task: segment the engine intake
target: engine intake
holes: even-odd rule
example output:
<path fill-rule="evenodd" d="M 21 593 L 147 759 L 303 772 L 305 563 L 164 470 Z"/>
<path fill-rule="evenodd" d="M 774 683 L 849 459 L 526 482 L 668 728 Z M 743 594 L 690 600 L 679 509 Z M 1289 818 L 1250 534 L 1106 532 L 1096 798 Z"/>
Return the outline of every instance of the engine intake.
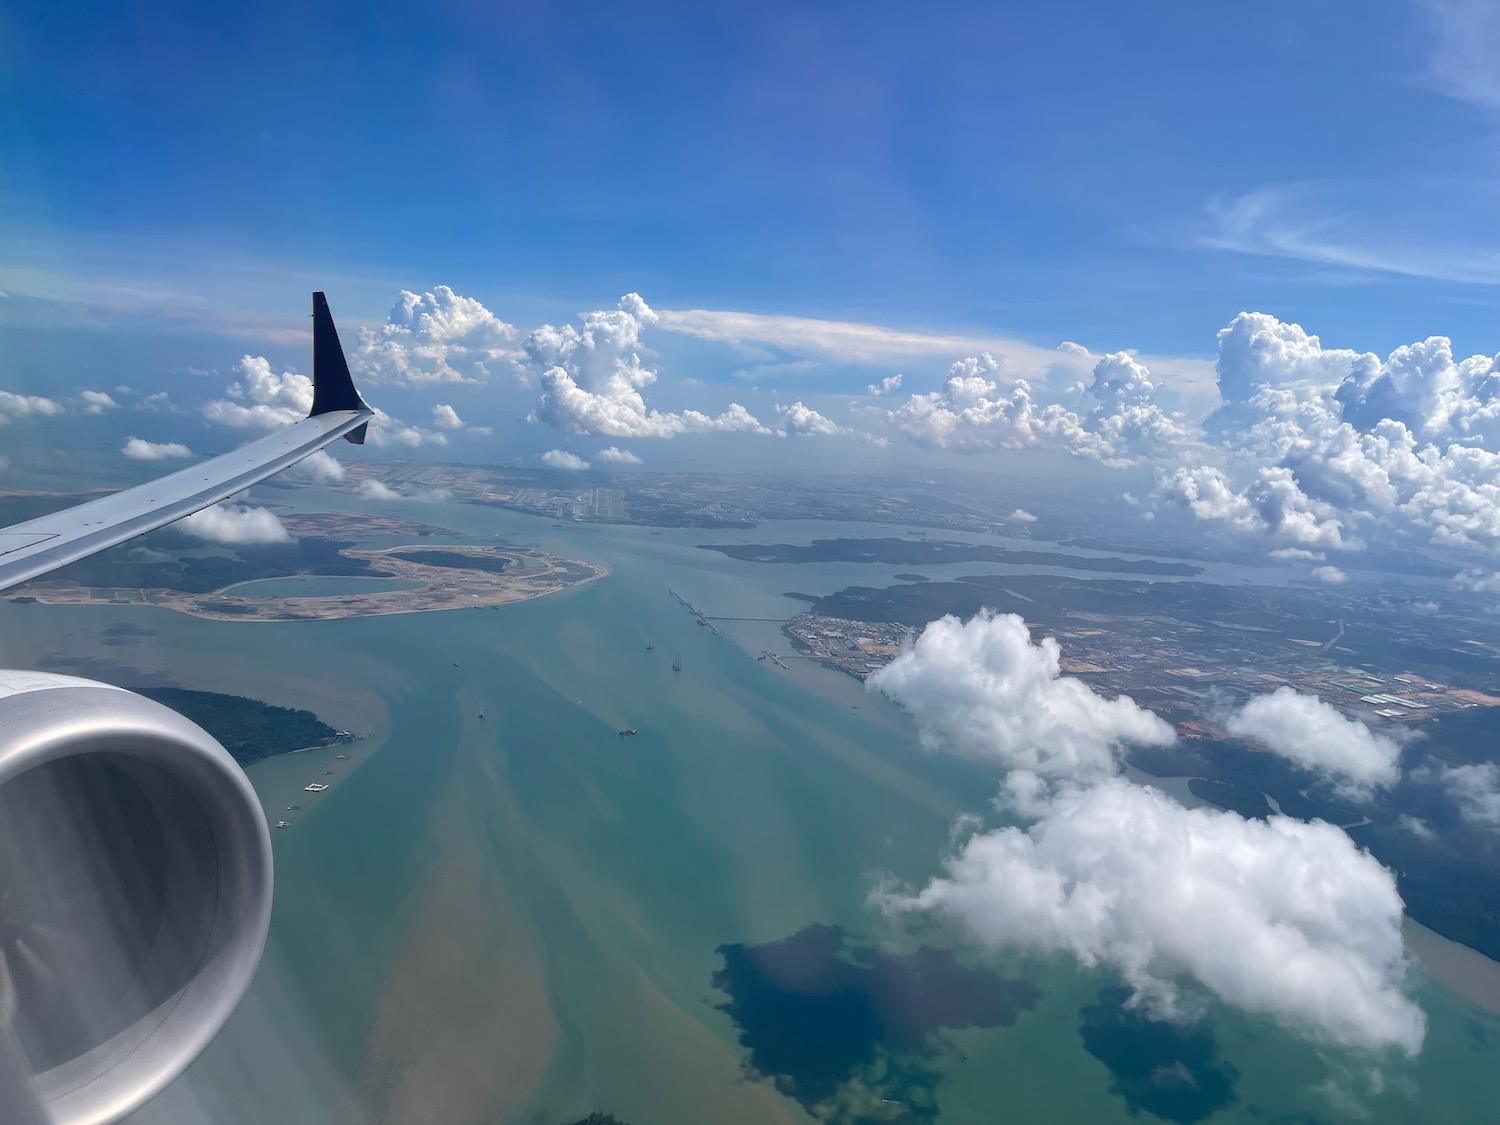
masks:
<path fill-rule="evenodd" d="M 254 973 L 266 941 L 272 901 L 272 857 L 265 816 L 245 774 L 216 740 L 182 715 L 132 692 L 87 680 L 44 673 L 0 671 L 0 1106 L 21 1102 L 5 1120 L 97 1125 L 117 1121 L 161 1091 L 205 1048 L 232 1014 Z"/>

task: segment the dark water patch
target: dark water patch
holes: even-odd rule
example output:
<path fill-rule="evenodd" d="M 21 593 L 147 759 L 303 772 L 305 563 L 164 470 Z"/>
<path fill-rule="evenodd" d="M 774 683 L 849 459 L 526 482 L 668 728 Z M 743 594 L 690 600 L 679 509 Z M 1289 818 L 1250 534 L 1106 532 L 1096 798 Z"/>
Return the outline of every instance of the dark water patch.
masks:
<path fill-rule="evenodd" d="M 1471 1051 L 1483 1053 L 1500 1048 L 1500 1034 L 1492 1024 L 1471 1016 L 1464 1021 L 1468 1045 Z"/>
<path fill-rule="evenodd" d="M 100 634 L 101 643 L 106 646 L 113 647 L 133 646 L 139 644 L 142 638 L 159 635 L 158 631 L 128 622 L 118 622 L 103 629 Z"/>
<path fill-rule="evenodd" d="M 930 581 L 929 576 L 913 573 L 899 573 L 892 576 L 897 580 L 911 582 L 925 582 Z"/>
<path fill-rule="evenodd" d="M 1009 1026 L 1041 996 L 1033 985 L 960 964 L 950 951 L 924 947 L 911 954 L 896 954 L 872 946 L 849 946 L 840 927 L 814 925 L 778 942 L 754 946 L 739 944 L 720 946 L 724 967 L 713 975 L 713 985 L 730 997 L 720 1008 L 734 1020 L 752 1072 L 766 1078 L 820 1119 L 837 1122 L 888 1118 L 898 1108 L 905 1119 L 937 1117 L 935 1090 L 940 1076 L 929 1060 L 955 1050 L 936 1035 L 942 1029 Z"/>
<path fill-rule="evenodd" d="M 1106 1065 L 1112 1075 L 1111 1091 L 1122 1098 L 1133 1115 L 1144 1111 L 1167 1121 L 1187 1123 L 1200 1121 L 1238 1100 L 1234 1089 L 1240 1073 L 1233 1065 L 1221 1059 L 1213 1032 L 1202 1023 L 1186 1025 L 1152 1019 L 1138 1010 L 1126 1006 L 1130 993 L 1119 987 L 1101 988 L 1098 1004 L 1080 1010 L 1080 1030 L 1086 1051 Z"/>

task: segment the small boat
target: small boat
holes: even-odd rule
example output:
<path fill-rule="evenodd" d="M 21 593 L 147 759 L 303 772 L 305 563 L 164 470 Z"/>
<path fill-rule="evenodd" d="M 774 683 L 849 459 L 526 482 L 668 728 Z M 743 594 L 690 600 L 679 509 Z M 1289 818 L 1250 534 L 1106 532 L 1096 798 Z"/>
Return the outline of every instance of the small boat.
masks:
<path fill-rule="evenodd" d="M 481 710 L 478 714 L 478 719 L 483 720 L 485 717 L 485 712 Z"/>
<path fill-rule="evenodd" d="M 680 660 L 674 660 L 672 664 L 672 670 L 675 672 L 681 672 L 681 664 Z"/>
<path fill-rule="evenodd" d="M 277 829 L 284 829 L 290 826 L 290 822 L 285 820 L 279 820 L 276 824 Z"/>
<path fill-rule="evenodd" d="M 648 651 L 654 651 L 655 647 L 654 642 L 648 639 L 644 648 Z"/>
<path fill-rule="evenodd" d="M 618 734 L 621 736 L 635 736 L 638 732 L 636 728 L 627 728 L 619 731 Z"/>

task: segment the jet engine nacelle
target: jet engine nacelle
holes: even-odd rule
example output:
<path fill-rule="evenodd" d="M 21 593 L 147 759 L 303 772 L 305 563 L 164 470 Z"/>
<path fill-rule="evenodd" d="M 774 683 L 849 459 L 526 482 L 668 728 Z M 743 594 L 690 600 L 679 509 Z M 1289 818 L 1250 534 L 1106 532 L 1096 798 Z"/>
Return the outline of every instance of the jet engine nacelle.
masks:
<path fill-rule="evenodd" d="M 207 1046 L 234 1010 L 254 974 L 266 940 L 272 901 L 272 857 L 266 819 L 248 779 L 226 750 L 204 730 L 167 707 L 122 689 L 74 677 L 0 670 L 0 1111 L 3 1120 L 95 1125 L 116 1121 L 161 1091 Z"/>

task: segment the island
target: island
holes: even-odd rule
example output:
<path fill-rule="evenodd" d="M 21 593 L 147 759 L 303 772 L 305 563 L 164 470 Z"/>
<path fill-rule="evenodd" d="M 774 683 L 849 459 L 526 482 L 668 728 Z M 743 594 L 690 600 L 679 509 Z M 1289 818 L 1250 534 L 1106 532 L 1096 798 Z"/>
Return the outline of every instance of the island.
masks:
<path fill-rule="evenodd" d="M 273 567 L 261 554 L 266 548 L 239 551 L 255 560 L 247 579 L 231 559 L 214 566 L 156 574 L 164 586 L 80 583 L 78 571 L 70 567 L 53 577 L 24 585 L 25 596 L 45 604 L 127 604 L 159 606 L 202 618 L 239 621 L 281 621 L 346 618 L 504 605 L 591 583 L 609 573 L 603 565 L 558 557 L 532 548 L 450 545 L 438 549 L 406 545 L 370 550 L 355 549 L 345 542 L 307 538 L 282 548 L 280 565 Z M 259 579 L 309 575 L 399 579 L 401 588 L 337 594 L 275 597 L 237 595 L 236 589 Z M 109 570 L 87 571 L 82 577 L 117 578 Z M 293 565 L 310 557 L 319 563 L 310 567 Z M 220 581 L 205 581 L 210 573 L 221 575 Z"/>
<path fill-rule="evenodd" d="M 858 562 L 937 565 L 946 563 L 989 562 L 1020 566 L 1042 566 L 1073 570 L 1173 577 L 1194 577 L 1204 572 L 1202 567 L 1184 562 L 1080 556 L 1057 552 L 1001 548 L 984 544 L 927 539 L 877 538 L 841 538 L 815 540 L 806 545 L 786 544 L 699 544 L 699 549 L 717 551 L 735 559 L 764 563 Z M 909 581 L 922 581 L 924 576 L 897 575 Z"/>
<path fill-rule="evenodd" d="M 201 727 L 218 740 L 241 767 L 271 756 L 352 741 L 350 733 L 338 731 L 324 723 L 311 711 L 272 705 L 259 700 L 221 693 L 170 687 L 138 687 L 135 692 L 168 707 Z"/>

